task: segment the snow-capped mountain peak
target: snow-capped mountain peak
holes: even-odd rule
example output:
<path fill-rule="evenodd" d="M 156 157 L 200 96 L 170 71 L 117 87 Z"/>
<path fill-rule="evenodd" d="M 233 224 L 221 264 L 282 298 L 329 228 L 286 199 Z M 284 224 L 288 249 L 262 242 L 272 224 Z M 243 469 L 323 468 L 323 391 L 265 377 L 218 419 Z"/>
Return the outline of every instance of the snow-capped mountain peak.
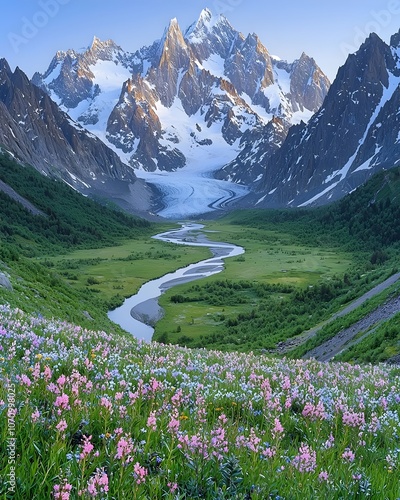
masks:
<path fill-rule="evenodd" d="M 310 115 L 320 106 L 329 82 L 314 62 L 299 65 L 273 60 L 256 34 L 245 36 L 233 28 L 224 15 L 213 15 L 209 9 L 204 9 L 195 23 L 183 32 L 176 19 L 171 20 L 160 40 L 133 53 L 126 52 L 111 40 L 103 41 L 94 37 L 91 45 L 82 53 L 59 54 L 44 75 L 36 74 L 33 81 L 56 99 L 71 116 L 104 141 L 133 166 L 145 170 L 174 170 L 190 165 L 201 156 L 221 158 L 219 167 L 232 161 L 245 148 L 245 139 L 251 131 L 260 131 L 272 120 L 268 131 L 270 142 L 277 148 L 297 112 Z M 255 175 L 251 166 L 246 174 L 248 180 Z M 307 85 L 303 83 L 314 80 L 316 85 Z M 303 85 L 297 89 L 296 79 Z M 235 176 L 230 172 L 226 172 L 226 177 Z"/>
<path fill-rule="evenodd" d="M 162 38 L 159 43 L 159 47 L 158 51 L 159 55 L 159 61 L 156 62 L 161 65 L 167 60 L 174 57 L 174 53 L 181 49 L 187 52 L 187 47 L 180 27 L 177 19 L 175 18 L 170 21 L 168 26 L 165 30 Z"/>
<path fill-rule="evenodd" d="M 196 23 L 195 23 L 185 31 L 185 38 L 192 47 L 197 58 L 202 62 L 208 59 L 211 54 L 216 54 L 223 58 L 228 57 L 234 40 L 240 35 L 232 26 L 224 15 L 213 15 L 209 9 L 204 9 Z"/>
<path fill-rule="evenodd" d="M 350 55 L 339 71 L 320 109 L 309 121 L 291 129 L 281 148 L 266 158 L 264 174 L 261 185 L 263 194 L 259 196 L 259 206 L 296 205 L 302 206 L 323 204 L 341 197 L 357 187 L 374 173 L 384 168 L 390 168 L 400 163 L 400 72 L 398 51 L 400 34 L 393 35 L 390 46 L 373 32 L 354 54 Z M 318 80 L 314 71 L 311 82 L 300 81 L 300 88 L 306 83 L 314 93 L 318 88 Z M 306 66 L 312 64 L 304 54 L 296 64 Z"/>
<path fill-rule="evenodd" d="M 200 40 L 209 33 L 210 30 L 216 25 L 222 22 L 228 22 L 225 17 L 221 15 L 217 16 L 213 16 L 211 10 L 205 7 L 202 11 L 197 21 L 190 26 L 185 32 L 185 38 L 190 39 L 193 44 L 196 40 Z"/>

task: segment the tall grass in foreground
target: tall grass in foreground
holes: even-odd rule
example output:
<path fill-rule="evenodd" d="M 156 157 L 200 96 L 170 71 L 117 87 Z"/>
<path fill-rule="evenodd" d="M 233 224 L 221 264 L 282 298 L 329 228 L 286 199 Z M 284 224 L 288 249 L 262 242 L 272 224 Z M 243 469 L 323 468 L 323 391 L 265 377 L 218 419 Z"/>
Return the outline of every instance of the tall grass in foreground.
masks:
<path fill-rule="evenodd" d="M 0 498 L 31 499 L 247 499 L 351 499 L 355 498 L 394 499 L 400 497 L 400 370 L 384 366 L 355 366 L 348 364 L 320 364 L 312 360 L 281 360 L 247 354 L 227 354 L 137 342 L 129 337 L 113 337 L 104 332 L 89 331 L 70 324 L 33 317 L 0 305 L 0 476 Z"/>

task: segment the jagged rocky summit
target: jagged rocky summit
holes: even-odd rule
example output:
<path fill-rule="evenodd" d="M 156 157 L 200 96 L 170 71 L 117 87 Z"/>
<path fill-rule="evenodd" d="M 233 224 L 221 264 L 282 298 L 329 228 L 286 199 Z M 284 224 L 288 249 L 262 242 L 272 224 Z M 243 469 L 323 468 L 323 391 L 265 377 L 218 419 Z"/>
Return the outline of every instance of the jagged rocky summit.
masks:
<path fill-rule="evenodd" d="M 45 74 L 36 73 L 30 83 L 19 69 L 12 73 L 4 61 L 1 66 L 0 99 L 0 140 L 20 157 L 32 163 L 44 173 L 56 174 L 83 192 L 99 190 L 107 197 L 129 205 L 134 199 L 150 201 L 149 189 L 137 181 L 134 171 L 162 172 L 167 175 L 186 167 L 194 171 L 206 163 L 216 178 L 250 186 L 252 193 L 239 202 L 242 207 L 278 207 L 315 205 L 328 203 L 355 189 L 377 171 L 400 163 L 399 87 L 400 77 L 400 33 L 394 35 L 389 45 L 373 33 L 355 54 L 350 55 L 332 85 L 312 58 L 303 53 L 295 62 L 289 63 L 271 55 L 256 34 L 243 35 L 233 28 L 224 16 L 214 16 L 206 8 L 194 24 L 182 31 L 176 19 L 171 20 L 160 40 L 135 52 L 126 52 L 112 40 L 102 41 L 95 37 L 90 47 L 82 51 L 57 52 Z"/>
<path fill-rule="evenodd" d="M 400 165 L 400 32 L 392 37 L 389 46 L 375 34 L 371 34 L 357 52 L 349 56 L 346 62 L 340 69 L 320 109 L 307 124 L 302 123 L 292 127 L 281 148 L 272 155 L 267 155 L 263 163 L 265 170 L 256 192 L 243 201 L 243 206 L 274 207 L 322 205 L 340 198 L 358 187 L 378 171 Z"/>
<path fill-rule="evenodd" d="M 32 84 L 25 74 L 18 67 L 13 73 L 6 60 L 0 59 L 0 141 L 3 150 L 8 151 L 21 161 L 33 166 L 42 173 L 62 180 L 84 193 L 111 198 L 115 197 L 128 209 L 135 212 L 145 212 L 152 207 L 152 193 L 149 187 L 138 180 L 131 166 L 123 163 L 117 154 L 108 147 L 97 137 L 89 132 L 81 125 L 73 121 L 43 90 Z M 132 192 L 136 193 L 137 202 L 135 202 Z"/>
<path fill-rule="evenodd" d="M 70 177 L 64 179 L 72 182 L 74 176 L 80 176 L 82 181 L 93 179 L 98 176 L 107 175 L 111 177 L 136 179 L 133 170 L 122 164 L 118 157 L 95 137 L 89 135 L 82 126 L 76 124 L 42 91 L 32 84 L 24 73 L 18 67 L 13 73 L 4 58 L 0 63 L 0 109 L 2 125 L 0 132 L 0 139 L 3 144 L 14 151 L 19 158 L 25 158 L 47 174 L 57 170 L 57 164 L 60 160 L 63 164 L 65 155 L 70 166 Z M 61 172 L 64 177 L 66 172 Z"/>
<path fill-rule="evenodd" d="M 213 158 L 215 169 L 225 168 L 218 173 L 219 177 L 251 185 L 263 172 L 262 162 L 251 160 L 257 149 L 262 147 L 264 155 L 272 154 L 282 143 L 291 125 L 310 118 L 320 107 L 329 88 L 330 83 L 313 59 L 303 53 L 295 63 L 288 63 L 270 55 L 255 33 L 245 37 L 232 27 L 224 16 L 213 16 L 207 8 L 193 25 L 183 32 L 176 19 L 172 20 L 160 40 L 133 53 L 126 52 L 111 40 L 104 42 L 95 37 L 91 46 L 83 52 L 72 51 L 58 52 L 44 74 L 35 73 L 32 81 L 46 92 L 75 120 L 109 145 L 122 159 L 136 169 L 170 171 Z"/>

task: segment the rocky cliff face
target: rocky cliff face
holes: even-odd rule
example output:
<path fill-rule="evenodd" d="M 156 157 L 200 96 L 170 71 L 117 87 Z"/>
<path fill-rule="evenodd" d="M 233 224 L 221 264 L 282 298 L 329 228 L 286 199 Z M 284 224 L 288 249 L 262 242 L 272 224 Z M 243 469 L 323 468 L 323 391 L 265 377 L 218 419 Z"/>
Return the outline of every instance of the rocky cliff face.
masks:
<path fill-rule="evenodd" d="M 265 162 L 276 151 L 281 147 L 292 125 L 301 122 L 306 122 L 312 114 L 312 110 L 317 111 L 322 103 L 330 85 L 328 80 L 312 58 L 303 53 L 300 59 L 291 64 L 284 61 L 271 60 L 268 55 L 264 58 L 265 65 L 257 64 L 258 69 L 263 68 L 258 80 L 259 85 L 252 98 L 253 102 L 265 108 L 272 116 L 266 125 L 255 127 L 250 133 L 243 136 L 240 151 L 234 160 L 224 166 L 216 175 L 221 179 L 226 178 L 238 183 L 251 184 L 258 180 L 265 170 Z M 278 101 L 274 96 L 274 92 L 279 95 Z M 255 61 L 260 63 L 260 57 Z M 244 81 L 246 81 L 245 74 L 243 74 Z"/>
<path fill-rule="evenodd" d="M 257 202 L 259 206 L 276 206 L 322 204 L 341 197 L 358 186 L 378 170 L 392 167 L 400 162 L 400 126 L 398 113 L 400 92 L 399 35 L 394 36 L 389 46 L 373 33 L 354 55 L 350 55 L 346 63 L 339 71 L 320 110 L 308 122 L 292 127 L 281 148 L 271 156 L 267 155 L 264 164 L 265 172 L 260 185 L 260 194 L 251 197 L 251 203 Z"/>
<path fill-rule="evenodd" d="M 216 167 L 229 163 L 219 176 L 243 182 L 252 182 L 259 173 L 246 139 L 259 134 L 258 143 L 271 144 L 271 150 L 280 145 L 291 124 L 310 117 L 320 106 L 329 87 L 329 82 L 313 60 L 304 54 L 292 64 L 272 58 L 257 36 L 252 34 L 245 37 L 233 28 L 224 16 L 213 16 L 207 8 L 201 14 L 197 22 L 183 32 L 175 19 L 171 21 L 160 40 L 133 53 L 125 52 L 112 41 L 102 42 L 95 38 L 91 47 L 81 54 L 71 51 L 57 54 L 44 75 L 35 74 L 33 82 L 51 95 L 76 120 L 107 143 L 135 168 L 171 171 L 196 162 L 203 156 L 218 158 Z M 240 152 L 239 161 L 232 162 Z"/>
<path fill-rule="evenodd" d="M 137 179 L 132 168 L 121 162 L 120 158 L 97 137 L 89 133 L 80 125 L 76 123 L 52 101 L 46 93 L 31 83 L 24 73 L 17 68 L 14 73 L 3 58 L 0 62 L 0 143 L 20 160 L 32 165 L 43 174 L 60 178 L 80 191 L 87 193 L 110 194 L 114 191 L 130 193 L 129 186 L 136 183 Z"/>

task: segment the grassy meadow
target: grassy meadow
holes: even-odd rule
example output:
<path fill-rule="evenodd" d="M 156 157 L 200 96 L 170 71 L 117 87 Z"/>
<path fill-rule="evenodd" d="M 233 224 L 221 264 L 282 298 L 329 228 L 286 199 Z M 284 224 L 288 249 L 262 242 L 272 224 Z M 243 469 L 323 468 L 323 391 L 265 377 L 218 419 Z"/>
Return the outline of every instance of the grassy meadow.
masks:
<path fill-rule="evenodd" d="M 181 247 L 177 245 L 161 242 L 147 235 L 141 239 L 122 241 L 119 245 L 105 248 L 75 250 L 70 253 L 51 258 L 43 258 L 43 263 L 51 267 L 53 271 L 65 278 L 70 286 L 79 289 L 90 288 L 92 292 L 100 294 L 107 301 L 113 304 L 136 293 L 142 284 L 177 269 L 209 257 L 210 253 L 209 249 L 198 247 Z"/>
<path fill-rule="evenodd" d="M 394 500 L 400 496 L 399 470 L 400 466 L 399 434 L 400 373 L 398 368 L 379 366 L 278 359 L 247 354 L 185 349 L 177 346 L 138 342 L 130 336 L 90 330 L 58 320 L 48 320 L 5 306 L 0 306 L 0 434 L 3 445 L 0 450 L 0 498 L 24 500 L 61 499 L 138 499 L 149 500 L 208 499 L 212 500 L 319 499 L 359 499 Z"/>
<path fill-rule="evenodd" d="M 258 306 L 261 300 L 259 287 L 263 285 L 276 286 L 269 291 L 272 298 L 279 302 L 293 290 L 314 286 L 323 280 L 329 281 L 333 276 L 346 274 L 355 257 L 349 252 L 339 252 L 335 249 L 308 246 L 299 244 L 291 235 L 272 230 L 256 229 L 245 230 L 240 226 L 234 226 L 218 222 L 206 223 L 206 234 L 210 240 L 232 242 L 245 248 L 245 254 L 225 260 L 225 269 L 222 275 L 215 275 L 199 282 L 177 286 L 160 297 L 160 303 L 165 309 L 166 315 L 156 326 L 155 339 L 162 338 L 172 342 L 177 342 L 185 336 L 184 343 L 191 339 L 198 341 L 225 329 L 227 321 L 241 314 L 250 314 L 254 307 Z M 237 287 L 233 290 L 223 287 L 226 281 Z M 173 301 L 177 296 L 185 296 L 185 302 Z M 213 301 L 209 289 L 215 287 L 215 296 Z"/>

